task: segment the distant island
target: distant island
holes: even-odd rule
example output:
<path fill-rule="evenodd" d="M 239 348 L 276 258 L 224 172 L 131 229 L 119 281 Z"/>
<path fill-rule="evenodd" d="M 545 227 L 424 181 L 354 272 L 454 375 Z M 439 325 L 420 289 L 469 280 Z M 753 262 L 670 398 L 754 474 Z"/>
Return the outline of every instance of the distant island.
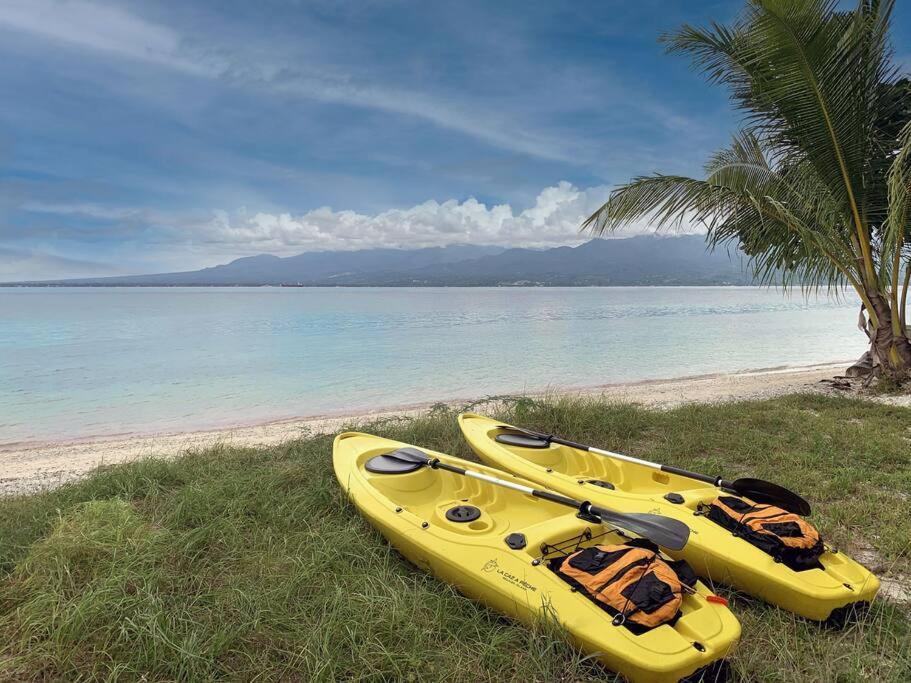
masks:
<path fill-rule="evenodd" d="M 412 287 L 421 286 L 662 286 L 749 285 L 755 283 L 741 254 L 722 250 L 708 251 L 701 235 L 667 236 L 644 235 L 622 239 L 595 239 L 574 247 L 560 247 L 540 250 L 486 246 L 458 245 L 410 250 L 392 249 L 310 252 L 287 258 L 265 254 L 237 259 L 229 263 L 195 271 L 141 275 L 10 283 L 3 286 L 296 286 L 306 287 L 361 286 Z"/>

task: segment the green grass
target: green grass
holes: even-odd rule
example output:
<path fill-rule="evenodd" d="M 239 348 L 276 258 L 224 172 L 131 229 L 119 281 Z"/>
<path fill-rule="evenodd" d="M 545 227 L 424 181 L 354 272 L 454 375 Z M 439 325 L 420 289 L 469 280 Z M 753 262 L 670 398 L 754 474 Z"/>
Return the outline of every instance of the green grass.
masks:
<path fill-rule="evenodd" d="M 150 460 L 102 469 L 87 480 L 39 495 L 0 499 L 0 680 L 259 680 L 546 681 L 603 680 L 606 672 L 566 645 L 552 624 L 533 630 L 508 622 L 405 563 L 347 503 L 331 471 L 331 437 L 318 435 L 271 449 L 216 448 L 170 461 Z M 829 540 L 845 550 L 873 549 L 880 567 L 911 577 L 911 410 L 840 398 L 794 396 L 781 399 L 716 406 L 691 405 L 664 413 L 588 400 L 518 401 L 501 410 L 503 419 L 695 469 L 769 478 L 789 484 L 814 501 L 814 520 Z M 878 601 L 867 621 L 834 633 L 743 596 L 725 592 L 744 625 L 744 637 L 731 661 L 741 679 L 759 681 L 911 680 L 911 615 L 908 607 Z M 440 407 L 421 419 L 386 420 L 363 429 L 467 458 L 452 411 Z"/>

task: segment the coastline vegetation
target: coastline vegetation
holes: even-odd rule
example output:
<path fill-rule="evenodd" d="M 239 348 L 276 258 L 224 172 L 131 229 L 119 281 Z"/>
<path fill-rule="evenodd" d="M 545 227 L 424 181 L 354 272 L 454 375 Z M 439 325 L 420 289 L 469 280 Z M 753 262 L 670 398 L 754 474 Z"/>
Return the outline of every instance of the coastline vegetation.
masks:
<path fill-rule="evenodd" d="M 253 449 L 217 447 L 170 460 L 151 459 L 103 468 L 85 480 L 43 493 L 0 499 L 0 680 L 266 680 L 539 681 L 604 680 L 605 671 L 570 648 L 551 624 L 534 631 L 511 623 L 408 564 L 353 510 L 331 473 L 331 435 L 306 435 L 283 446 Z M 911 410 L 843 397 L 797 395 L 776 399 L 655 411 L 588 398 L 501 400 L 487 407 L 505 420 L 695 469 L 775 479 L 810 497 L 824 538 L 909 591 L 911 580 L 911 517 L 907 513 L 911 483 Z M 721 587 L 744 626 L 744 638 L 730 662 L 741 679 L 766 681 L 911 680 L 911 604 L 892 599 L 877 600 L 866 620 L 832 632 Z M 459 433 L 454 410 L 441 405 L 423 417 L 390 419 L 350 426 L 463 457 L 472 457 Z"/>

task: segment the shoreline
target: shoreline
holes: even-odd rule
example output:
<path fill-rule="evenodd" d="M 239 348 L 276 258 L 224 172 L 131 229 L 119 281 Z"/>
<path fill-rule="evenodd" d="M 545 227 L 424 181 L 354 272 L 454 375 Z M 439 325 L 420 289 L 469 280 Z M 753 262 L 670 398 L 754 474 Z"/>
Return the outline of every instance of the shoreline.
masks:
<path fill-rule="evenodd" d="M 301 436 L 338 431 L 344 425 L 389 417 L 418 415 L 439 402 L 427 401 L 422 403 L 385 407 L 355 414 L 323 414 L 211 429 L 168 433 L 102 435 L 77 439 L 12 443 L 0 445 L 0 495 L 34 492 L 80 478 L 98 466 L 122 463 L 150 456 L 172 457 L 186 451 L 222 444 L 236 446 L 266 446 L 279 444 Z M 600 385 L 552 387 L 544 391 L 516 394 L 533 397 L 561 395 L 596 396 L 613 401 L 634 403 L 653 408 L 669 408 L 685 403 L 708 403 L 773 397 L 803 391 L 825 391 L 819 381 L 839 375 L 851 362 L 845 361 L 805 366 L 781 366 L 740 371 Z M 459 405 L 473 400 L 469 398 L 445 401 L 450 405 Z"/>

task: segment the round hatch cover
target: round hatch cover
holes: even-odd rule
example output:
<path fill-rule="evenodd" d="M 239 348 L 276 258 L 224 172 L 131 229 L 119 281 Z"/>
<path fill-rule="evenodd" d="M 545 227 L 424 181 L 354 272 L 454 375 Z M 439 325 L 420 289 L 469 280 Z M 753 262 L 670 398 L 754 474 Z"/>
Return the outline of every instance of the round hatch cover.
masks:
<path fill-rule="evenodd" d="M 477 507 L 469 505 L 458 505 L 447 510 L 445 517 L 450 521 L 460 523 L 464 523 L 471 522 L 477 519 L 481 516 L 481 512 Z"/>
<path fill-rule="evenodd" d="M 495 438 L 495 441 L 512 446 L 534 449 L 545 449 L 550 447 L 550 441 L 544 438 L 531 435 L 511 432 L 498 434 Z"/>
<path fill-rule="evenodd" d="M 367 461 L 364 468 L 369 472 L 383 474 L 401 474 L 415 471 L 423 467 L 423 463 L 417 462 L 411 462 L 397 458 L 392 454 L 383 454 L 374 457 Z"/>

